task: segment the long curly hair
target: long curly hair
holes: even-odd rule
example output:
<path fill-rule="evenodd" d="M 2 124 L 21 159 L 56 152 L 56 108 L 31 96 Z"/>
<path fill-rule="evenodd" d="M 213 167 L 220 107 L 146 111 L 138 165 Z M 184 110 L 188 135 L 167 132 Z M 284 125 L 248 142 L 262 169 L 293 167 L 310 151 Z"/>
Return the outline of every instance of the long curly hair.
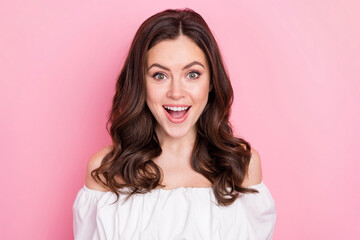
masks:
<path fill-rule="evenodd" d="M 191 157 L 191 168 L 207 178 L 212 184 L 213 193 L 220 205 L 224 206 L 232 204 L 240 195 L 239 193 L 254 193 L 259 191 L 254 189 L 242 187 L 251 156 L 251 145 L 243 139 L 234 136 L 229 119 L 233 97 L 233 90 L 216 41 L 204 19 L 198 13 L 188 8 L 184 9 L 169 9 L 155 14 L 142 23 L 135 35 L 119 77 L 116 84 L 116 91 L 106 127 L 112 138 L 113 148 L 103 159 L 99 168 L 93 170 L 91 174 L 95 181 L 103 185 L 116 194 L 118 202 L 119 195 L 126 187 L 129 191 L 126 200 L 133 194 L 142 194 L 162 185 L 163 173 L 161 169 L 152 159 L 161 155 L 162 151 L 155 129 L 156 121 L 146 103 L 145 73 L 146 69 L 146 54 L 154 45 L 165 39 L 175 39 L 182 34 L 192 39 L 202 50 L 206 55 L 210 68 L 210 80 L 213 87 L 209 93 L 207 104 L 204 109 L 196 124 L 197 134 Z"/>

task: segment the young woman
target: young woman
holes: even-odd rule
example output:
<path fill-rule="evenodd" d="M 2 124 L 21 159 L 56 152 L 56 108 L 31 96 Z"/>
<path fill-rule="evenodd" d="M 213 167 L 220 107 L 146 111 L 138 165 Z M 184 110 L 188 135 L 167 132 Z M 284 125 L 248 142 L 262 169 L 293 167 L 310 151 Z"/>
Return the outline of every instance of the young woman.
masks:
<path fill-rule="evenodd" d="M 272 196 L 262 180 L 260 158 L 256 150 L 245 140 L 234 136 L 229 121 L 230 110 L 233 99 L 233 91 L 216 42 L 207 24 L 199 14 L 189 9 L 167 10 L 151 16 L 139 28 L 134 38 L 116 86 L 116 90 L 109 119 L 111 136 L 113 144 L 102 149 L 90 158 L 88 164 L 85 185 L 78 193 L 73 206 L 75 239 L 255 239 L 272 239 L 276 217 L 275 205 Z"/>

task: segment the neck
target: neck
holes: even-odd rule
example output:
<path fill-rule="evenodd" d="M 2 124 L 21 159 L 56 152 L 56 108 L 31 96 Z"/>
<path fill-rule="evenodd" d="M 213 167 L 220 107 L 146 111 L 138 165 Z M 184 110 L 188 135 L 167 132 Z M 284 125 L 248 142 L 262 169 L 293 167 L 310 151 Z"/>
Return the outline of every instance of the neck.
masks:
<path fill-rule="evenodd" d="M 188 133 L 183 136 L 179 137 L 173 137 L 169 135 L 162 129 L 157 126 L 155 129 L 157 135 L 159 140 L 160 145 L 163 151 L 163 153 L 170 153 L 182 155 L 185 153 L 191 154 L 192 150 L 193 149 L 196 137 L 196 132 L 195 128 L 191 129 Z"/>

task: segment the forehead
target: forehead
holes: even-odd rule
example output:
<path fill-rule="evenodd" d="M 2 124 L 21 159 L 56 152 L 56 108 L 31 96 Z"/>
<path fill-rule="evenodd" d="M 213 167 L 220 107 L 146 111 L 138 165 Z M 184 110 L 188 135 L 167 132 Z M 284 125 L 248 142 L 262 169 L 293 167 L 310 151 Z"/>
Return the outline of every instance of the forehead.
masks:
<path fill-rule="evenodd" d="M 148 66 L 154 63 L 158 63 L 170 66 L 171 65 L 181 65 L 179 66 L 185 65 L 193 61 L 198 61 L 206 65 L 206 56 L 202 50 L 193 40 L 186 36 L 182 35 L 175 39 L 170 39 L 164 40 L 158 43 L 149 50 L 147 54 L 147 64 Z"/>

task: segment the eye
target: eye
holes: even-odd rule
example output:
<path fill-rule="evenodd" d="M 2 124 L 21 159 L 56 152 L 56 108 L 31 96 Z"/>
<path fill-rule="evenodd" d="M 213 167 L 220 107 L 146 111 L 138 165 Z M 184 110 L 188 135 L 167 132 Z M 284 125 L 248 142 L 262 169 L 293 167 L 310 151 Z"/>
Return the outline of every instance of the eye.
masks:
<path fill-rule="evenodd" d="M 194 71 L 190 72 L 186 75 L 189 76 L 190 79 L 197 79 L 200 75 L 200 73 Z"/>
<path fill-rule="evenodd" d="M 153 76 L 154 78 L 158 80 L 162 80 L 166 79 L 166 76 L 162 73 L 155 73 Z"/>

